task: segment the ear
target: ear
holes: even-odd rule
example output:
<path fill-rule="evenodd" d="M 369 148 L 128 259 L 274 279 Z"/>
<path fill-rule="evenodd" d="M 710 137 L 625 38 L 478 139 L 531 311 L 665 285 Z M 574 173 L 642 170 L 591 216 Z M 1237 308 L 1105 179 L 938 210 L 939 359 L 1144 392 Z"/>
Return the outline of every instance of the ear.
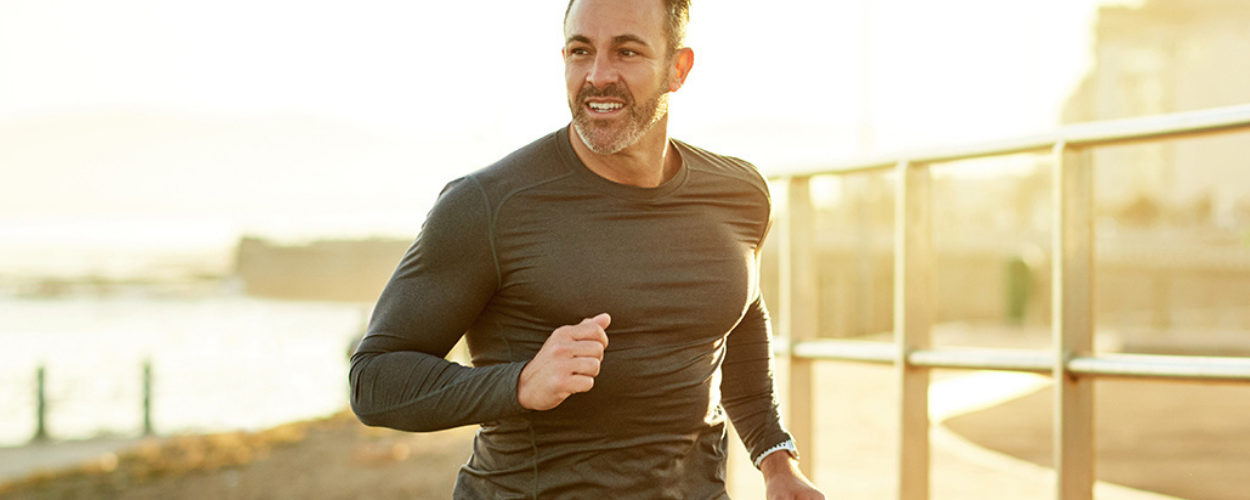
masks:
<path fill-rule="evenodd" d="M 678 50 L 673 56 L 670 61 L 671 67 L 669 87 L 669 92 L 674 92 L 678 90 L 682 87 L 692 68 L 694 63 L 694 51 L 690 48 L 686 47 Z"/>

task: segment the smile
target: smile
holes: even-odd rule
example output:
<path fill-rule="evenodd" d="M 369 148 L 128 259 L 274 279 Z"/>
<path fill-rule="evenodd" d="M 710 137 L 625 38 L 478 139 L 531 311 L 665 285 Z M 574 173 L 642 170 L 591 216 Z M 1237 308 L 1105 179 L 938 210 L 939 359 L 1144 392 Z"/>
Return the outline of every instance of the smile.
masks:
<path fill-rule="evenodd" d="M 591 102 L 586 104 L 590 109 L 596 112 L 605 113 L 611 112 L 623 108 L 624 104 L 620 103 Z"/>

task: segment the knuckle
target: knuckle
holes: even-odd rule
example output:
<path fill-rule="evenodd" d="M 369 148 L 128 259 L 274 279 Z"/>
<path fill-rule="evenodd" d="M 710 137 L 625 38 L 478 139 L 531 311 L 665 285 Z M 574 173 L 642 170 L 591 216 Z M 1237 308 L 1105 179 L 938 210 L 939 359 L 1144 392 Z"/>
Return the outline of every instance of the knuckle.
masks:
<path fill-rule="evenodd" d="M 589 391 L 593 386 L 593 378 L 585 376 L 572 375 L 567 381 L 565 388 L 571 393 L 580 393 Z"/>

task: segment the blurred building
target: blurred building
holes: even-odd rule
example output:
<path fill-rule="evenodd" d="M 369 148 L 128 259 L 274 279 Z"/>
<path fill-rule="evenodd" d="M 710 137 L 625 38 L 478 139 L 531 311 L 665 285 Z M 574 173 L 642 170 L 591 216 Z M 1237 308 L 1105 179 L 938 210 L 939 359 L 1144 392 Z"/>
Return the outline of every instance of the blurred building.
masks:
<path fill-rule="evenodd" d="M 1107 6 L 1100 10 L 1096 29 L 1095 64 L 1062 113 L 1064 122 L 1086 122 L 1171 113 L 1250 103 L 1250 28 L 1250 3 L 1243 0 L 1147 0 L 1141 7 Z M 1181 225 L 1208 224 L 1227 229 L 1250 224 L 1250 141 L 1245 134 L 1126 147 L 1104 148 L 1095 152 L 1100 199 L 1116 207 L 1124 222 L 1138 225 L 1177 219 Z"/>

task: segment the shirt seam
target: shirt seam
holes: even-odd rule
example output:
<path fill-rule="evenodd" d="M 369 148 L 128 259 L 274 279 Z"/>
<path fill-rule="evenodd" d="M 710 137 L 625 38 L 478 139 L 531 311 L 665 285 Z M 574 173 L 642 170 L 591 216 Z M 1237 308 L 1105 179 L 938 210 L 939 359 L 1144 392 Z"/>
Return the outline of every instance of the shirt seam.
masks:
<path fill-rule="evenodd" d="M 559 181 L 574 175 L 574 172 L 567 172 L 562 174 L 515 188 L 502 196 L 497 207 L 491 208 L 484 187 L 479 180 L 473 177 L 474 183 L 482 194 L 487 205 L 488 221 L 488 236 L 495 266 L 499 289 L 503 287 L 502 269 L 496 251 L 495 227 L 501 213 L 508 201 L 515 195 L 542 185 Z M 538 499 L 540 485 L 539 462 L 537 439 L 531 416 L 525 415 L 526 426 L 530 439 L 532 454 L 532 471 L 533 475 L 532 490 L 532 496 L 534 500 Z M 515 353 L 511 342 L 508 336 L 496 321 L 496 330 L 500 332 L 500 337 L 503 341 L 511 359 L 515 359 Z"/>
<path fill-rule="evenodd" d="M 505 194 L 500 200 L 498 206 L 493 211 L 490 221 L 492 227 L 498 219 L 499 215 L 510 198 L 523 191 L 529 190 L 544 184 L 560 181 L 575 174 L 571 172 L 568 172 L 560 175 L 531 183 L 514 189 Z"/>
<path fill-rule="evenodd" d="M 487 218 L 486 225 L 488 244 L 491 254 L 497 281 L 497 288 L 503 287 L 502 273 L 496 249 L 495 232 L 495 218 L 496 214 L 492 213 L 488 197 L 486 192 L 480 181 L 473 175 L 467 176 L 477 188 L 478 192 L 481 194 Z"/>

